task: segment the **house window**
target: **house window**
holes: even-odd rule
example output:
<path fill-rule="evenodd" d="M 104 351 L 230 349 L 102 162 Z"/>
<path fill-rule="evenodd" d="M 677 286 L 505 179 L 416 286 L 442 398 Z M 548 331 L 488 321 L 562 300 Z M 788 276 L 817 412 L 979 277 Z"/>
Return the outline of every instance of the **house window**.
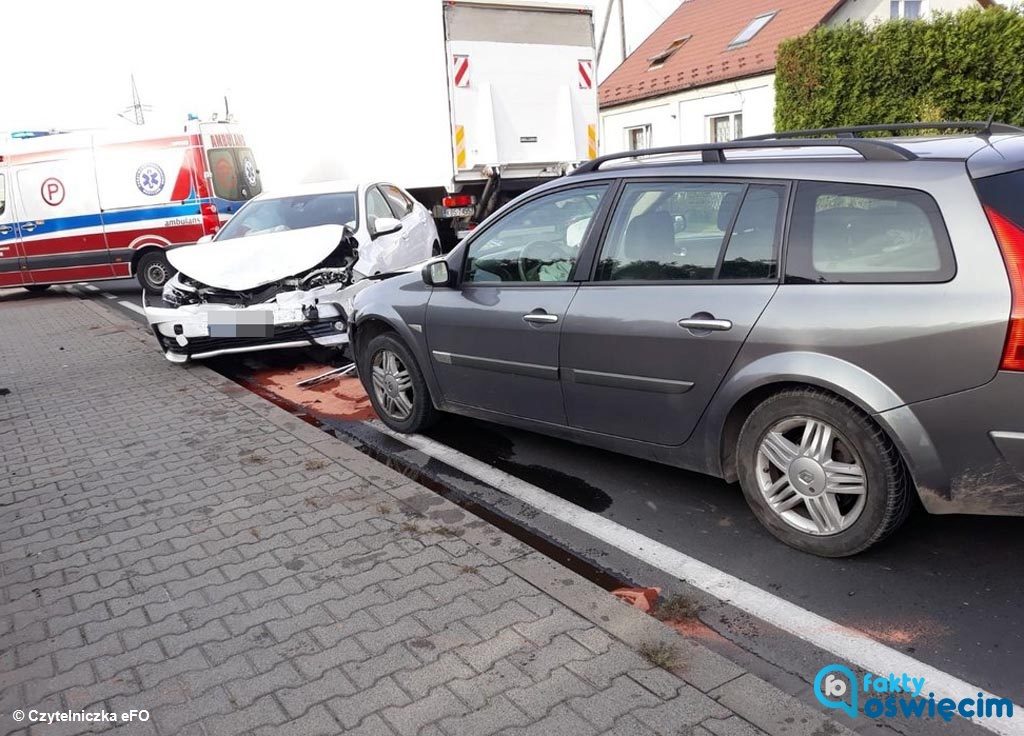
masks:
<path fill-rule="evenodd" d="M 651 139 L 651 126 L 647 124 L 640 126 L 632 127 L 626 129 L 627 143 L 628 150 L 639 150 L 649 148 Z"/>
<path fill-rule="evenodd" d="M 719 143 L 731 141 L 742 137 L 742 113 L 732 113 L 724 115 L 709 117 L 709 141 L 712 143 Z"/>
<path fill-rule="evenodd" d="M 778 11 L 774 11 L 755 17 L 730 43 L 728 48 L 735 48 L 744 45 L 753 39 L 776 15 Z"/>
<path fill-rule="evenodd" d="M 688 35 L 673 40 L 666 49 L 649 59 L 649 70 L 661 68 L 669 58 L 692 37 Z"/>
<path fill-rule="evenodd" d="M 924 0 L 890 0 L 890 19 L 908 19 L 912 20 L 921 18 L 925 15 Z"/>

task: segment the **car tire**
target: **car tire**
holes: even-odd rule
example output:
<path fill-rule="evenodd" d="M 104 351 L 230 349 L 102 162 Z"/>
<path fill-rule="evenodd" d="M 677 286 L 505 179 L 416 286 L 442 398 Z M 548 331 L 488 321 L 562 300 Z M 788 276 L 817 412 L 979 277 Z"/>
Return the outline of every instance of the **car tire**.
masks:
<path fill-rule="evenodd" d="M 152 294 L 161 294 L 164 286 L 175 272 L 167 260 L 165 252 L 161 250 L 154 250 L 145 253 L 140 257 L 136 265 L 136 278 L 145 291 Z"/>
<path fill-rule="evenodd" d="M 28 291 L 32 293 L 41 293 L 47 291 L 51 286 L 51 284 L 31 284 L 29 285 L 24 285 L 23 289 L 24 288 Z"/>
<path fill-rule="evenodd" d="M 373 338 L 360 353 L 359 374 L 377 415 L 389 428 L 402 433 L 416 433 L 428 428 L 438 420 L 440 414 L 433 405 L 426 383 L 415 359 L 405 344 L 394 333 L 384 333 Z"/>
<path fill-rule="evenodd" d="M 782 391 L 769 397 L 754 409 L 743 424 L 737 444 L 737 470 L 744 496 L 757 519 L 776 537 L 791 547 L 823 557 L 843 557 L 858 554 L 892 534 L 908 517 L 914 496 L 908 471 L 891 439 L 859 409 L 831 393 L 811 388 Z"/>

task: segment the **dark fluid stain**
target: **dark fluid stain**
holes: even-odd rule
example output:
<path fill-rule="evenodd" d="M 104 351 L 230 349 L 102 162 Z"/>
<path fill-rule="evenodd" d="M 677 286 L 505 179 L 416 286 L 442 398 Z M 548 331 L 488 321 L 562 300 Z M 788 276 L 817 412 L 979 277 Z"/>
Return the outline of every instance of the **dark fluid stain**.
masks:
<path fill-rule="evenodd" d="M 457 422 L 443 422 L 434 430 L 429 433 L 431 437 L 451 447 L 455 447 L 479 460 L 543 489 L 586 510 L 598 513 L 605 511 L 612 505 L 612 497 L 579 478 L 546 466 L 521 464 L 511 459 L 514 455 L 514 445 L 508 437 L 477 421 L 461 421 Z"/>
<path fill-rule="evenodd" d="M 305 564 L 304 560 L 299 558 L 295 558 L 290 561 L 285 563 L 284 566 L 285 568 L 293 571 L 297 571 L 301 569 Z"/>
<path fill-rule="evenodd" d="M 10 389 L 6 388 L 0 388 L 0 396 L 6 396 L 10 394 L 11 393 Z"/>

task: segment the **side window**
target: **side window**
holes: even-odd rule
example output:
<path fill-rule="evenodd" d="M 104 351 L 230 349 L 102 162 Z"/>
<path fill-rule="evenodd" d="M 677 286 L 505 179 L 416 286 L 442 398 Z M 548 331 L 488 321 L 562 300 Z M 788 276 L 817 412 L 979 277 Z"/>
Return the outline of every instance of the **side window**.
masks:
<path fill-rule="evenodd" d="M 372 235 L 376 232 L 375 223 L 378 218 L 393 218 L 394 214 L 390 208 L 386 199 L 376 186 L 367 190 L 366 200 L 367 220 L 368 229 Z"/>
<path fill-rule="evenodd" d="M 607 187 L 603 184 L 558 191 L 541 197 L 517 208 L 490 226 L 472 241 L 467 254 L 465 281 L 478 283 L 497 282 L 564 282 L 568 281 Z"/>
<path fill-rule="evenodd" d="M 600 257 L 597 276 L 597 281 L 638 280 L 706 280 L 714 278 L 721 250 L 746 188 L 742 183 L 638 182 L 625 185 Z"/>
<path fill-rule="evenodd" d="M 785 187 L 772 185 L 750 185 L 745 195 L 728 243 L 717 278 L 722 279 L 775 279 L 778 273 L 777 262 L 779 225 L 784 197 Z"/>
<path fill-rule="evenodd" d="M 397 219 L 401 219 L 409 214 L 413 211 L 413 202 L 399 189 L 393 185 L 383 184 L 379 187 L 391 205 Z"/>
<path fill-rule="evenodd" d="M 6 190 L 5 175 L 0 172 L 0 215 L 4 214 L 6 207 Z"/>
<path fill-rule="evenodd" d="M 802 182 L 798 185 L 787 263 L 787 280 L 791 282 L 836 283 L 939 282 L 950 280 L 955 273 L 955 263 L 950 242 L 938 206 L 930 196 L 921 191 L 868 185 L 816 182 Z"/>

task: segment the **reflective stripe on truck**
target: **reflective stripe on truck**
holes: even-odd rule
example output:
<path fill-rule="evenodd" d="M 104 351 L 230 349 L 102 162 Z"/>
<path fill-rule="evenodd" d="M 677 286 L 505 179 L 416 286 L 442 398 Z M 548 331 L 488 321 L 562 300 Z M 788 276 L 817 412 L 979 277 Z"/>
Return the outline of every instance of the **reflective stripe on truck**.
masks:
<path fill-rule="evenodd" d="M 456 125 L 454 133 L 454 142 L 456 162 L 457 169 L 465 169 L 467 160 L 465 145 L 465 135 L 464 126 Z"/>

